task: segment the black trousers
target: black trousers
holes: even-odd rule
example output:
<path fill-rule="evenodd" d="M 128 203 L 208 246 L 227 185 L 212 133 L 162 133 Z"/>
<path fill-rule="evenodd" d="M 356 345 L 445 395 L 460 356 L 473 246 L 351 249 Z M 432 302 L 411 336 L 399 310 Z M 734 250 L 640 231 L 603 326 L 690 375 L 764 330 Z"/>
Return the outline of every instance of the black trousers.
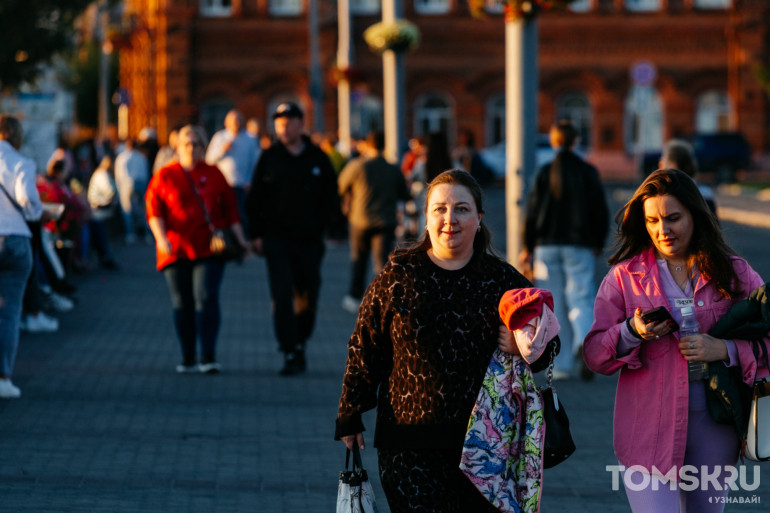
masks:
<path fill-rule="evenodd" d="M 270 288 L 272 300 L 274 329 L 282 352 L 290 353 L 303 348 L 307 339 L 311 336 L 314 328 L 321 282 L 320 269 L 325 247 L 322 241 L 308 243 L 284 240 L 273 235 L 266 235 L 263 240 L 263 248 L 267 264 Z"/>
<path fill-rule="evenodd" d="M 461 450 L 422 449 L 381 449 L 377 450 L 380 480 L 392 513 L 500 513 L 497 509 L 481 494 L 459 468 Z"/>

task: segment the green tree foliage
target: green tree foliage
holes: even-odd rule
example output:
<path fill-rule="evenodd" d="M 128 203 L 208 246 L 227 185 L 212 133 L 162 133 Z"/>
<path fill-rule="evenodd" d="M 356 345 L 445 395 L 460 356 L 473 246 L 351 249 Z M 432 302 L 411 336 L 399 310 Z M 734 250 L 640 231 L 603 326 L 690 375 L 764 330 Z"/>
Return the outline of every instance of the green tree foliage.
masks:
<path fill-rule="evenodd" d="M 40 65 L 49 62 L 52 57 L 70 47 L 73 23 L 78 16 L 92 0 L 0 0 L 0 88 L 14 87 L 23 82 L 32 82 L 37 76 Z"/>

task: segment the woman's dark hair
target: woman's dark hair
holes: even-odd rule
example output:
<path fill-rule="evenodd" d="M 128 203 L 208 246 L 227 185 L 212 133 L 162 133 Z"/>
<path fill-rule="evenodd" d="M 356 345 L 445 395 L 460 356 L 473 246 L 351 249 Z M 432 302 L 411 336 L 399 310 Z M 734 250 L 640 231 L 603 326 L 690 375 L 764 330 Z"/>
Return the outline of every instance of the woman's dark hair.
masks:
<path fill-rule="evenodd" d="M 550 166 L 549 182 L 552 196 L 557 199 L 562 198 L 563 188 L 563 168 L 562 161 L 565 153 L 561 150 L 567 150 L 571 149 L 577 140 L 578 132 L 576 128 L 569 119 L 562 119 L 552 125 L 549 136 L 552 147 L 559 150 Z"/>
<path fill-rule="evenodd" d="M 688 266 L 696 265 L 700 272 L 715 284 L 718 291 L 727 298 L 732 298 L 742 291 L 736 289 L 738 280 L 730 258 L 737 254 L 725 241 L 717 223 L 693 179 L 683 172 L 675 169 L 658 169 L 649 175 L 636 191 L 632 197 L 616 215 L 617 233 L 616 252 L 607 260 L 612 265 L 635 256 L 653 246 L 646 227 L 644 208 L 644 202 L 649 198 L 665 195 L 669 195 L 677 199 L 690 213 L 693 219 L 693 232 L 688 251 L 689 255 Z"/>
<path fill-rule="evenodd" d="M 664 147 L 661 157 L 661 166 L 673 167 L 684 172 L 690 177 L 694 177 L 697 171 L 697 166 L 692 147 L 689 143 L 683 140 L 671 139 Z"/>
<path fill-rule="evenodd" d="M 436 186 L 444 184 L 453 185 L 460 185 L 466 187 L 471 194 L 478 212 L 483 214 L 483 195 L 482 188 L 473 176 L 465 170 L 451 169 L 441 173 L 428 184 L 426 194 L 426 203 L 423 207 L 427 212 L 427 202 L 432 192 Z M 486 226 L 482 217 L 480 224 L 480 230 L 475 234 L 474 243 L 474 255 L 485 253 L 493 255 L 499 258 L 491 243 L 491 234 Z M 406 254 L 411 254 L 425 252 L 432 247 L 431 241 L 425 228 L 422 238 L 410 246 L 396 251 L 395 255 Z"/>

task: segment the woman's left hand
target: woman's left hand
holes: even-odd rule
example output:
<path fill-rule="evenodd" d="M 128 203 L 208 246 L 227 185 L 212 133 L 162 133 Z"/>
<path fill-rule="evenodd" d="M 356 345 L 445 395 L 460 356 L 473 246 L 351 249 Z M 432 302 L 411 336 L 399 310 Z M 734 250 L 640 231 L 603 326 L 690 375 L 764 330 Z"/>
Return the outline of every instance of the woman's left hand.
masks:
<path fill-rule="evenodd" d="M 690 361 L 711 362 L 728 360 L 729 356 L 727 351 L 727 347 L 724 340 L 713 337 L 707 334 L 698 334 L 681 338 L 678 345 L 680 352 L 686 360 Z"/>
<path fill-rule="evenodd" d="M 513 332 L 507 328 L 507 326 L 501 324 L 499 327 L 498 348 L 502 351 L 506 353 L 520 355 L 520 351 L 516 343 L 515 337 Z"/>

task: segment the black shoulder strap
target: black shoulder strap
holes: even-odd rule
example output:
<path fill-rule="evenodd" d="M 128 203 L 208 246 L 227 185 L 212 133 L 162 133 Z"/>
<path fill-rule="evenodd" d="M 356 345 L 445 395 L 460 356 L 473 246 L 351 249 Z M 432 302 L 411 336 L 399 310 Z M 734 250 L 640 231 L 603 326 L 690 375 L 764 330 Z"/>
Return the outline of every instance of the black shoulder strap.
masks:
<path fill-rule="evenodd" d="M 25 218 L 24 213 L 22 208 L 18 203 L 8 192 L 5 188 L 3 184 L 0 182 L 0 188 L 15 208 L 22 216 L 22 218 Z"/>
<path fill-rule="evenodd" d="M 203 213 L 210 230 L 213 232 L 214 230 L 214 226 L 211 221 L 208 211 L 205 206 L 196 188 L 192 179 L 187 171 L 180 167 L 181 171 L 187 179 L 189 183 L 191 188 L 194 193 Z"/>

